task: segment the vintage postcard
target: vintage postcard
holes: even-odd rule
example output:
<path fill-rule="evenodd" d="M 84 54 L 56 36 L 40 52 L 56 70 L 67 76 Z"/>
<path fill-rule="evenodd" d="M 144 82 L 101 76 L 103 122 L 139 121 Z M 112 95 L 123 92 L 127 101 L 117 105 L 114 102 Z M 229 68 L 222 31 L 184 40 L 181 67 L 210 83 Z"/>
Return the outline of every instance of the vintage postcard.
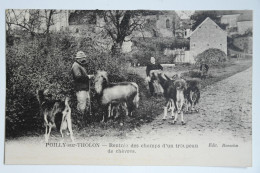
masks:
<path fill-rule="evenodd" d="M 92 165 L 164 165 L 252 167 L 252 102 L 253 10 L 195 10 L 191 11 L 125 10 L 104 10 L 6 9 L 6 73 L 5 164 L 49 164 Z"/>

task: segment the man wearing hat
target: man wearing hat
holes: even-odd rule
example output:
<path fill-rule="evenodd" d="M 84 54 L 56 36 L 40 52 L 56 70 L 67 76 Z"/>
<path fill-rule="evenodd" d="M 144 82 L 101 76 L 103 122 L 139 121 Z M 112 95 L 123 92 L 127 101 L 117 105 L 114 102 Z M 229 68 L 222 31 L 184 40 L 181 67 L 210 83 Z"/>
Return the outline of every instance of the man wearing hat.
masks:
<path fill-rule="evenodd" d="M 84 52 L 83 51 L 79 51 L 76 55 L 76 61 L 73 63 L 72 68 L 72 74 L 73 76 L 76 93 L 77 99 L 77 109 L 83 114 L 84 118 L 86 118 L 84 114 L 87 111 L 89 111 L 90 105 L 89 83 L 89 79 L 95 75 L 88 75 L 86 70 L 83 66 L 87 64 L 88 64 L 88 60 Z"/>

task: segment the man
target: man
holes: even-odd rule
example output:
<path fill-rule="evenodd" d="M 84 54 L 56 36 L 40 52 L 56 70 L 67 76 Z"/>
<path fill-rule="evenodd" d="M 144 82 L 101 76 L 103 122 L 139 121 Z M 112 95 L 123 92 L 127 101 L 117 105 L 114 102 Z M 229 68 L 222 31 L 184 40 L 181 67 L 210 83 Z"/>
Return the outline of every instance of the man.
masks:
<path fill-rule="evenodd" d="M 72 66 L 72 74 L 73 76 L 76 93 L 77 99 L 77 108 L 80 113 L 83 114 L 83 117 L 86 121 L 85 112 L 88 111 L 90 111 L 90 104 L 89 83 L 89 79 L 95 75 L 88 75 L 86 70 L 83 66 L 87 65 L 88 64 L 88 60 L 84 52 L 83 51 L 79 51 L 76 55 L 76 60 Z"/>
<path fill-rule="evenodd" d="M 209 67 L 206 63 L 202 63 L 200 67 L 201 77 L 201 79 L 206 79 L 208 73 Z"/>
<path fill-rule="evenodd" d="M 146 71 L 148 84 L 151 96 L 155 95 L 154 94 L 154 89 L 153 80 L 151 80 L 150 71 L 155 70 L 163 70 L 163 67 L 159 64 L 155 62 L 155 58 L 153 57 L 151 57 L 150 62 L 147 66 Z"/>

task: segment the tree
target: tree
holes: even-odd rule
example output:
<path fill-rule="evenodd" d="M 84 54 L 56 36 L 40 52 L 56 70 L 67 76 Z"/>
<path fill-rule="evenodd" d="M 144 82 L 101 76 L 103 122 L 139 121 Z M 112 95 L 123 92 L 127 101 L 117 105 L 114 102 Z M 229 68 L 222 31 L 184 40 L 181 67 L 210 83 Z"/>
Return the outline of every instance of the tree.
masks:
<path fill-rule="evenodd" d="M 222 24 L 221 21 L 221 16 L 216 12 L 218 11 L 197 11 L 192 15 L 191 16 L 191 20 L 193 20 L 192 29 L 193 30 L 195 30 L 197 27 L 198 26 L 208 17 L 210 18 L 223 29 L 226 29 L 227 24 Z"/>
<path fill-rule="evenodd" d="M 50 30 L 50 26 L 55 24 L 53 19 L 55 14 L 59 14 L 57 10 L 17 10 L 11 9 L 13 10 L 6 10 L 6 19 L 7 31 L 9 34 L 12 27 L 12 25 L 17 26 L 24 30 L 28 31 L 32 36 L 36 35 L 39 31 L 43 31 L 43 33 L 48 35 Z"/>
<path fill-rule="evenodd" d="M 17 10 L 11 9 L 13 10 L 6 10 L 6 22 L 9 31 L 11 30 L 11 26 L 14 25 L 19 27 L 27 31 L 33 36 L 36 34 L 36 30 L 39 29 L 41 23 L 39 17 L 40 19 L 40 14 L 39 10 Z"/>
<path fill-rule="evenodd" d="M 45 33 L 48 35 L 49 35 L 50 29 L 51 26 L 55 24 L 54 16 L 60 12 L 56 10 L 44 10 L 44 15 L 40 17 L 44 19 L 42 20 L 45 20 L 46 26 L 46 28 L 44 32 Z"/>
<path fill-rule="evenodd" d="M 112 39 L 113 43 L 113 45 L 111 49 L 112 53 L 113 54 L 114 54 L 120 51 L 122 46 L 123 42 L 126 41 L 126 37 L 131 35 L 134 32 L 132 31 L 141 30 L 144 23 L 144 21 L 141 17 L 141 15 L 139 11 L 121 10 L 117 10 L 113 11 L 110 10 L 106 11 L 97 11 L 98 15 L 102 17 L 104 21 L 104 23 L 102 26 L 98 26 L 105 30 L 108 36 Z"/>

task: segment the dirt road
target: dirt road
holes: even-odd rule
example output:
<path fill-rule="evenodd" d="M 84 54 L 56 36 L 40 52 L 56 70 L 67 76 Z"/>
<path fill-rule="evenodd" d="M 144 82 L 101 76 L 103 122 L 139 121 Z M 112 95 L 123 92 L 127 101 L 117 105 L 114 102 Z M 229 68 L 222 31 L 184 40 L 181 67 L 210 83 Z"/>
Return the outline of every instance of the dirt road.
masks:
<path fill-rule="evenodd" d="M 167 122 L 173 121 L 169 119 L 165 122 L 161 121 L 162 115 L 158 116 L 158 118 L 150 124 L 143 126 L 138 133 L 141 138 L 152 138 L 156 139 L 165 137 L 182 135 L 189 136 L 217 136 L 219 137 L 224 136 L 245 141 L 251 140 L 252 132 L 252 93 L 252 67 L 246 70 L 210 86 L 208 86 L 201 91 L 201 100 L 199 104 L 200 111 L 198 113 L 186 114 L 185 113 L 184 118 L 187 124 L 183 127 L 179 121 L 175 126 Z"/>

